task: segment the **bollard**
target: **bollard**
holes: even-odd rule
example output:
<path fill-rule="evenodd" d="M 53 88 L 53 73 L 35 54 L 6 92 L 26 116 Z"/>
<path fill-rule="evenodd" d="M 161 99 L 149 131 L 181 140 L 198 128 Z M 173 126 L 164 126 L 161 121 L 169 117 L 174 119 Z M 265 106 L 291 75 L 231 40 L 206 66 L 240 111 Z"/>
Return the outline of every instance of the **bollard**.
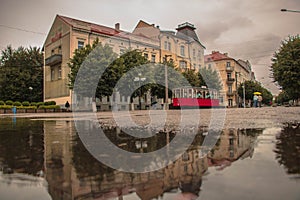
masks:
<path fill-rule="evenodd" d="M 15 106 L 12 108 L 13 115 L 14 114 L 16 114 L 17 110 Z"/>

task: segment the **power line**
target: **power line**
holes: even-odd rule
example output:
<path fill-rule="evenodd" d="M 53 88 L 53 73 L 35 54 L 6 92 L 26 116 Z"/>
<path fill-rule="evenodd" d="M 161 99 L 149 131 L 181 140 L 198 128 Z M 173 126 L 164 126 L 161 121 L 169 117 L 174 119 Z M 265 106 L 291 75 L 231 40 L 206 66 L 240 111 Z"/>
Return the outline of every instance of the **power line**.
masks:
<path fill-rule="evenodd" d="M 12 29 L 25 32 L 37 34 L 42 35 L 46 35 L 46 33 L 38 32 L 30 30 L 23 29 L 21 28 L 13 27 L 1 24 L 0 25 L 2 27 Z"/>

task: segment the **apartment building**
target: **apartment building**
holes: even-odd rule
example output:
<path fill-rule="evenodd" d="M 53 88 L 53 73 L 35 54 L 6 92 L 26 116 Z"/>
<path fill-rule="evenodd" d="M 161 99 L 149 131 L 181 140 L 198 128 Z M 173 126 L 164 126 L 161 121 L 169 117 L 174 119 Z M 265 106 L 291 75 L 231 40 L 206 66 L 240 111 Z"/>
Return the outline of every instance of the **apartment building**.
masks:
<path fill-rule="evenodd" d="M 107 44 L 112 47 L 113 51 L 119 55 L 125 52 L 126 49 L 137 49 L 141 51 L 145 57 L 152 62 L 160 62 L 171 59 L 175 62 L 176 66 L 183 70 L 192 69 L 196 71 L 202 66 L 204 66 L 204 51 L 205 47 L 201 44 L 196 34 L 194 25 L 187 23 L 179 25 L 176 33 L 172 31 L 163 31 L 153 24 L 152 25 L 140 20 L 132 33 L 121 30 L 119 22 L 113 28 L 72 18 L 64 16 L 57 15 L 46 38 L 43 48 L 45 57 L 44 76 L 44 101 L 56 101 L 58 105 L 63 106 L 67 100 L 72 104 L 72 92 L 68 87 L 68 75 L 70 71 L 68 64 L 73 55 L 75 50 L 83 47 L 88 44 L 92 44 L 97 37 L 103 44 Z"/>
<path fill-rule="evenodd" d="M 176 29 L 178 31 L 166 30 L 161 30 L 159 26 L 155 26 L 154 24 L 149 24 L 141 20 L 134 29 L 133 34 L 143 35 L 159 42 L 160 50 L 160 61 L 162 62 L 167 59 L 168 60 L 172 59 L 176 66 L 183 71 L 188 70 L 192 70 L 199 71 L 200 67 L 204 66 L 204 50 L 205 48 L 200 41 L 195 31 L 195 28 L 193 24 L 187 22 L 179 25 Z"/>
<path fill-rule="evenodd" d="M 221 53 L 218 51 L 213 51 L 212 53 L 204 56 L 205 62 L 205 67 L 213 69 L 218 71 L 220 76 L 223 88 L 220 93 L 221 95 L 221 100 L 225 106 L 230 107 L 236 107 L 241 105 L 243 101 L 238 95 L 237 90 L 240 84 L 248 80 L 255 80 L 254 73 L 252 72 L 251 65 L 249 61 L 244 61 L 240 59 L 236 60 L 233 58 L 229 57 L 227 53 Z"/>

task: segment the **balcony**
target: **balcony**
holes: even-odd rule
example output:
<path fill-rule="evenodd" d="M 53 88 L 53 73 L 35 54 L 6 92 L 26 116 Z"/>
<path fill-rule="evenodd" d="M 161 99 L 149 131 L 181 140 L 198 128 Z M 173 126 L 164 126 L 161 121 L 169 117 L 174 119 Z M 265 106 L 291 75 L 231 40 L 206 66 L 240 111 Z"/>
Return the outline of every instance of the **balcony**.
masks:
<path fill-rule="evenodd" d="M 60 54 L 55 54 L 45 59 L 45 65 L 50 66 L 54 66 L 52 65 L 58 64 L 62 62 L 62 55 Z"/>
<path fill-rule="evenodd" d="M 231 66 L 226 66 L 226 71 L 229 72 L 233 72 L 234 70 L 235 69 Z"/>
<path fill-rule="evenodd" d="M 227 96 L 234 96 L 235 93 L 232 91 L 227 91 L 226 95 L 227 93 Z"/>
<path fill-rule="evenodd" d="M 227 78 L 226 82 L 228 83 L 226 84 L 231 84 L 236 80 L 233 78 Z"/>

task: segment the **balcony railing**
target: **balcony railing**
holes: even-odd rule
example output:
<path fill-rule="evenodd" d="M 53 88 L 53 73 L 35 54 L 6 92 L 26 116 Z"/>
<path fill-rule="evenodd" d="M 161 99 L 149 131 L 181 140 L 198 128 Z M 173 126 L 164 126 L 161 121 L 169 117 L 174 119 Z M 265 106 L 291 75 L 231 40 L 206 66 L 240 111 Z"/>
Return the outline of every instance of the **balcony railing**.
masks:
<path fill-rule="evenodd" d="M 45 65 L 49 66 L 53 66 L 54 65 L 62 62 L 62 55 L 60 54 L 55 54 L 45 59 Z"/>
<path fill-rule="evenodd" d="M 226 66 L 226 70 L 227 72 L 231 72 L 235 70 L 234 69 L 232 66 Z"/>
<path fill-rule="evenodd" d="M 233 78 L 227 78 L 226 82 L 227 80 L 227 83 L 231 84 L 236 80 Z"/>
<path fill-rule="evenodd" d="M 235 93 L 232 91 L 227 91 L 226 95 L 227 93 L 227 96 L 234 96 Z"/>

